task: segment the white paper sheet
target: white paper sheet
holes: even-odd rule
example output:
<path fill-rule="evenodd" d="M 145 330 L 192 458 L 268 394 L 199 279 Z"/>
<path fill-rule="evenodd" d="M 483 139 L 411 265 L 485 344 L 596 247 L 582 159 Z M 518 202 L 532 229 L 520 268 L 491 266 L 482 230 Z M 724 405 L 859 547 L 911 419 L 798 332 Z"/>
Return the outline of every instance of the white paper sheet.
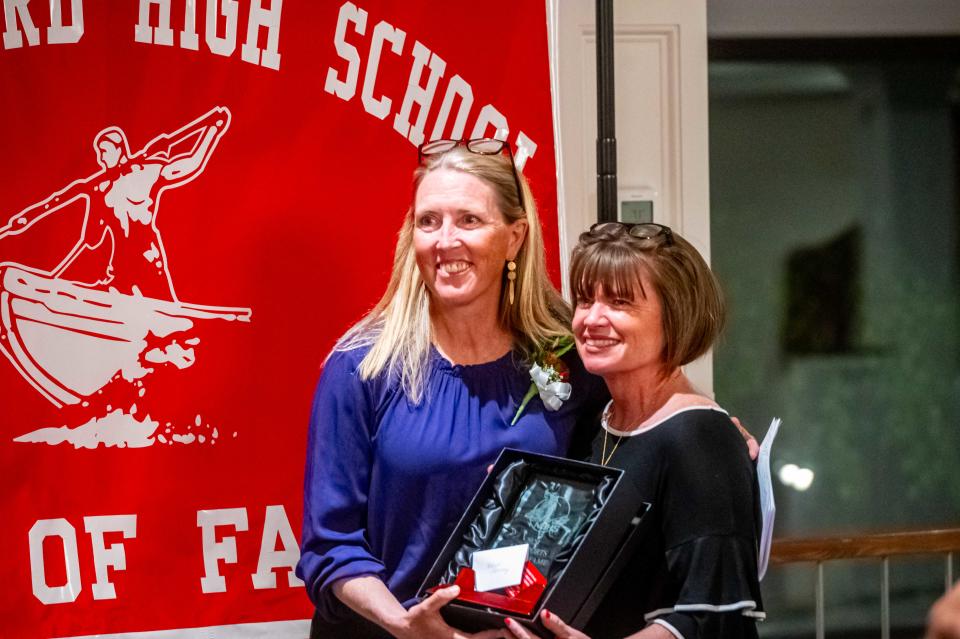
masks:
<path fill-rule="evenodd" d="M 527 544 L 518 545 L 474 552 L 472 558 L 472 567 L 475 573 L 475 591 L 482 592 L 517 585 L 521 583 L 524 568 L 527 558 L 529 548 Z"/>
<path fill-rule="evenodd" d="M 775 506 L 770 465 L 771 449 L 781 423 L 780 418 L 774 418 L 761 444 L 757 464 L 758 481 L 760 493 L 760 504 L 762 520 L 762 527 L 758 563 L 758 578 L 762 580 L 767 570 L 771 546 L 775 512 Z"/>

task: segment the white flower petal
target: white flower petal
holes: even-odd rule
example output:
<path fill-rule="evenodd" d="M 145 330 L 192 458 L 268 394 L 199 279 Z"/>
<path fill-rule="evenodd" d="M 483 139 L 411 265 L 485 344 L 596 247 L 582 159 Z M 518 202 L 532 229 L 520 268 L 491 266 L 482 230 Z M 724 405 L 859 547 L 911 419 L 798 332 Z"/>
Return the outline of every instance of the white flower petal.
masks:
<path fill-rule="evenodd" d="M 561 400 L 565 401 L 571 397 L 572 386 L 568 383 L 564 382 L 553 382 L 549 387 L 551 391 Z"/>
<path fill-rule="evenodd" d="M 546 408 L 551 411 L 558 411 L 564 402 L 555 396 L 545 396 L 541 394 L 542 399 L 545 407 Z"/>
<path fill-rule="evenodd" d="M 549 372 L 543 369 L 537 364 L 532 364 L 530 371 L 530 376 L 538 388 L 542 389 L 549 383 L 550 379 Z"/>
<path fill-rule="evenodd" d="M 538 390 L 539 395 L 545 407 L 551 411 L 557 411 L 570 396 L 572 388 L 569 383 L 553 380 L 558 380 L 560 376 L 551 365 L 542 367 L 535 362 L 530 369 L 530 375 Z"/>

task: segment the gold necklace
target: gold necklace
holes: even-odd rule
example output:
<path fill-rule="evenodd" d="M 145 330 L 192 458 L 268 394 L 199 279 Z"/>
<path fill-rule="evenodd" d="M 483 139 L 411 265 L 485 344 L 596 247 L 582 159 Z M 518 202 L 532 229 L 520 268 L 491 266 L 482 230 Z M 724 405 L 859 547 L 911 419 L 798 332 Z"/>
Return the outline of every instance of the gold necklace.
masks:
<path fill-rule="evenodd" d="M 606 452 L 608 436 L 608 431 L 604 428 L 604 440 L 601 458 L 601 466 L 607 466 L 624 437 L 622 436 L 618 436 L 617 440 L 610 452 L 608 456 Z"/>
<path fill-rule="evenodd" d="M 623 435 L 618 435 L 615 443 L 609 454 L 606 454 L 608 437 L 609 432 L 607 428 L 611 419 L 614 409 L 613 401 L 611 401 L 604 410 L 601 419 L 601 425 L 604 431 L 604 441 L 601 456 L 601 465 L 605 467 L 609 463 L 624 437 Z"/>

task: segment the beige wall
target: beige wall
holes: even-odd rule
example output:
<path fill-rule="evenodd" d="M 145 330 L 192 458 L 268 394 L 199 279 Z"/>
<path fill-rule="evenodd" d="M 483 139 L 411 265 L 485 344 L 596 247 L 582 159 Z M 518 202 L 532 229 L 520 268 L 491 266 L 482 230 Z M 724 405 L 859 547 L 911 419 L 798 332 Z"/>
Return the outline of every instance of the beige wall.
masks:
<path fill-rule="evenodd" d="M 615 36 L 616 133 L 618 149 L 618 186 L 621 192 L 643 192 L 653 197 L 655 221 L 669 225 L 695 244 L 709 262 L 710 246 L 708 153 L 706 0 L 614 0 Z M 551 25 L 559 178 L 561 256 L 564 273 L 569 253 L 580 232 L 596 221 L 596 40 L 594 0 L 552 0 L 548 3 Z M 708 355 L 689 366 L 687 372 L 702 391 L 712 393 L 712 357 Z"/>

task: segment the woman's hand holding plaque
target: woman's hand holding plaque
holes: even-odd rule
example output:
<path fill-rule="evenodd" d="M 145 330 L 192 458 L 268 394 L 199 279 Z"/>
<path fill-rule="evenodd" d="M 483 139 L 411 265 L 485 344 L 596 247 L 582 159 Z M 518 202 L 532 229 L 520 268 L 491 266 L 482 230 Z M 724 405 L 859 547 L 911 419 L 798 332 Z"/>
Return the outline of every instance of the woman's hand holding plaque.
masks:
<path fill-rule="evenodd" d="M 488 630 L 473 634 L 457 630 L 446 623 L 441 616 L 439 610 L 458 596 L 460 588 L 455 586 L 438 590 L 422 602 L 410 608 L 407 612 L 402 629 L 391 629 L 392 634 L 401 639 L 510 639 L 511 635 L 503 629 Z"/>

